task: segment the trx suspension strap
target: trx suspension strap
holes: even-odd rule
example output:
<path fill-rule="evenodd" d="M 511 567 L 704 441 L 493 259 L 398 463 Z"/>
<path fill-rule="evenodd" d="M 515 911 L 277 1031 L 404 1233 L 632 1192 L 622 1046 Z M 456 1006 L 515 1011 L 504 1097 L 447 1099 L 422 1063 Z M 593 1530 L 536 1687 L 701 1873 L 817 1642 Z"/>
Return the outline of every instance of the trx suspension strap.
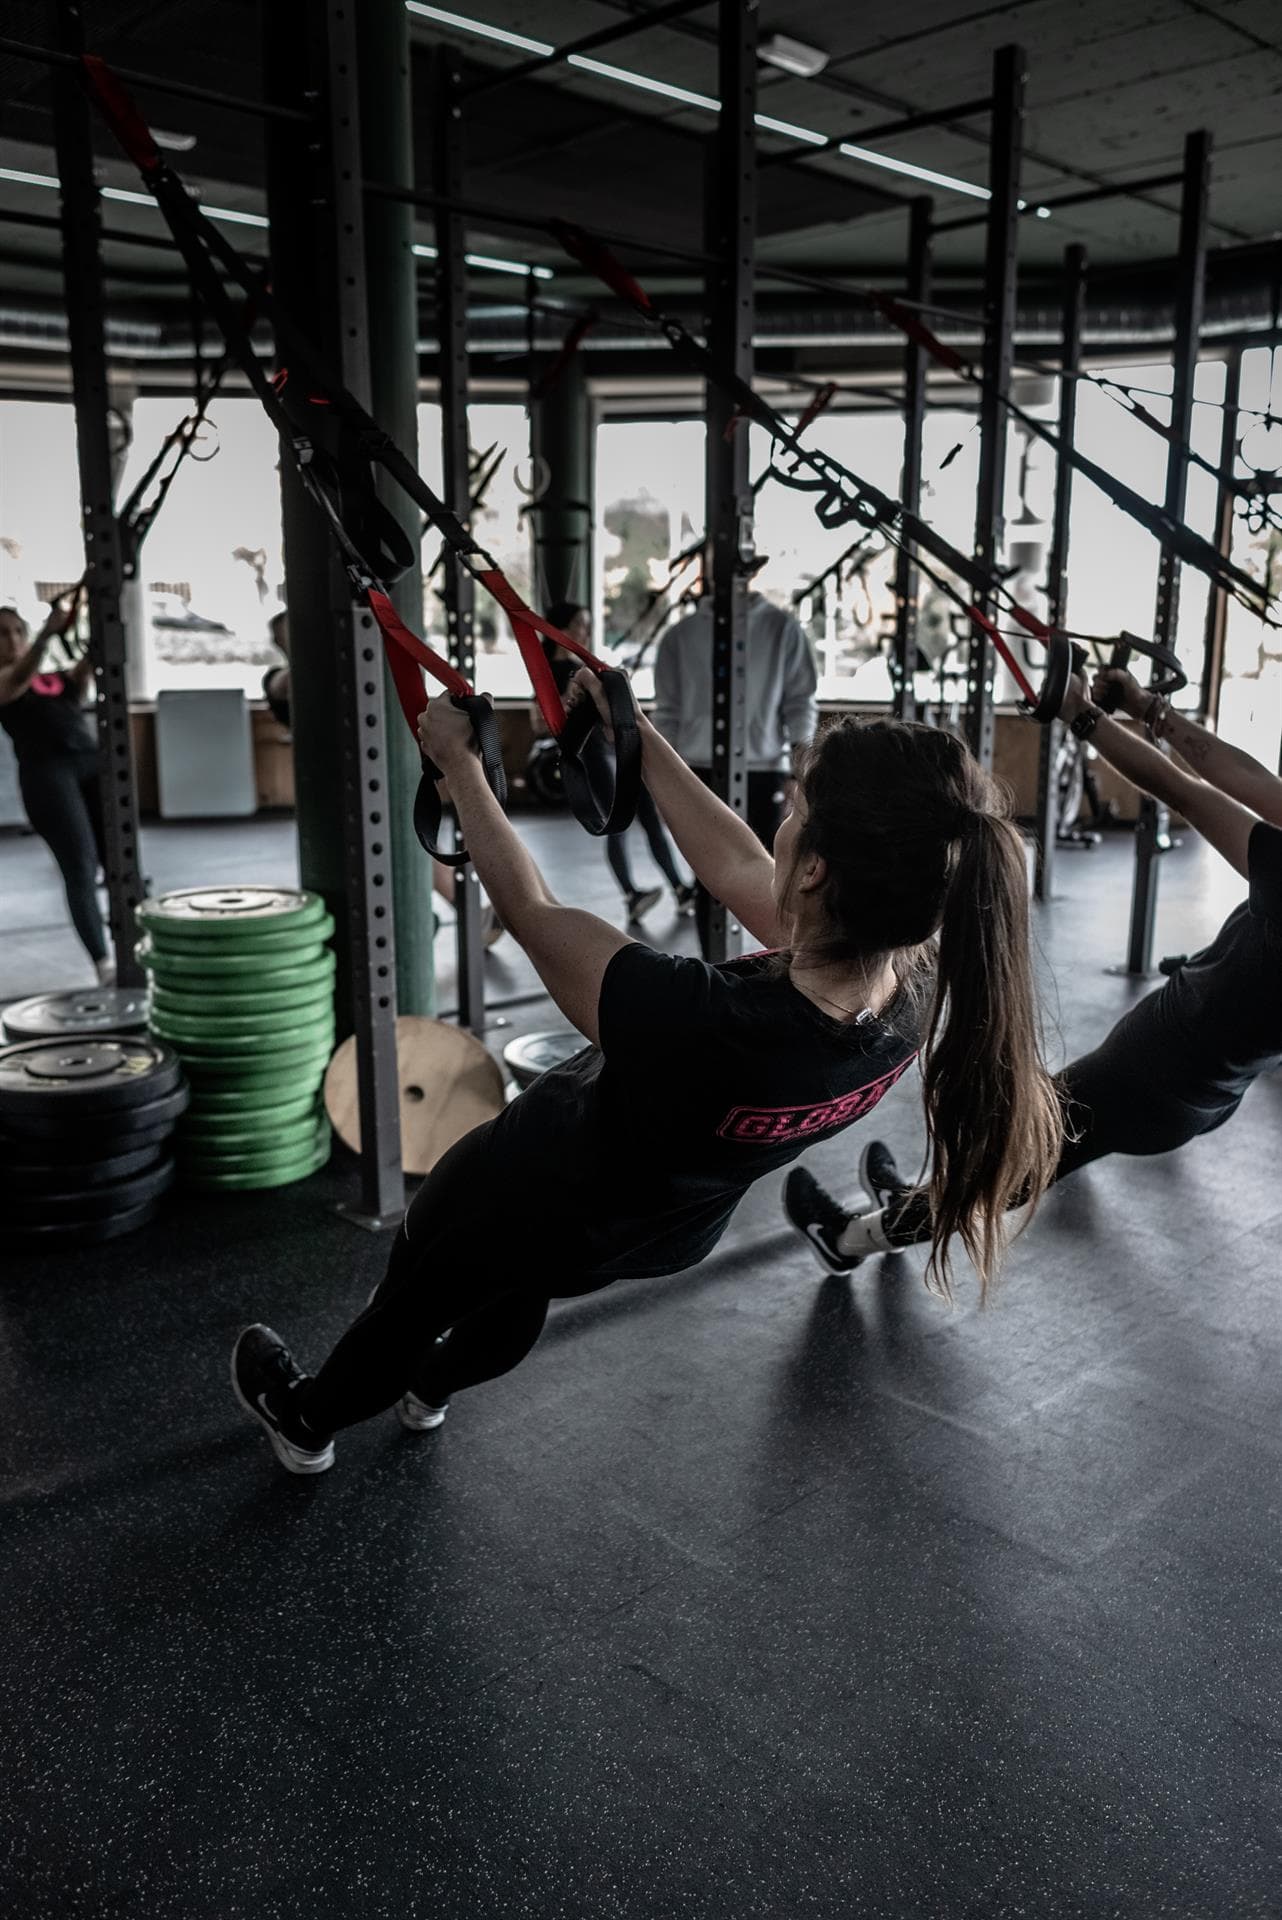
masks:
<path fill-rule="evenodd" d="M 230 353 L 278 431 L 305 490 L 330 522 L 352 586 L 378 622 L 405 718 L 414 729 L 426 700 L 416 668 L 425 669 L 468 711 L 488 782 L 500 801 L 506 797 L 495 716 L 464 679 L 394 615 L 387 589 L 413 562 L 413 550 L 399 522 L 376 493 L 373 469 L 379 466 L 415 502 L 452 554 L 506 611 L 541 712 L 563 753 L 565 790 L 579 822 L 595 834 L 621 831 L 633 818 L 640 787 L 640 737 L 627 678 L 531 610 L 499 568 L 352 394 L 328 373 L 308 339 L 266 294 L 260 296 L 284 365 L 269 378 L 224 284 L 224 274 L 252 295 L 262 292 L 247 263 L 206 217 L 161 155 L 130 97 L 102 61 L 87 55 L 82 63 L 97 105 L 159 206 L 200 297 L 222 333 Z M 612 753 L 600 738 L 600 718 L 594 702 L 583 698 L 566 713 L 541 644 L 542 636 L 578 656 L 603 682 L 614 738 Z M 415 809 L 415 824 L 426 850 L 457 865 L 464 856 L 439 852 L 440 801 L 434 783 L 440 774 L 427 761 Z"/>
<path fill-rule="evenodd" d="M 678 321 L 659 312 L 646 292 L 606 248 L 578 228 L 556 221 L 553 228 L 565 249 L 600 278 L 665 337 L 681 359 L 732 397 L 740 416 L 756 421 L 793 456 L 789 469 L 773 468 L 774 477 L 791 488 L 816 494 L 816 513 L 822 525 L 833 528 L 856 520 L 897 548 L 908 542 L 929 553 L 979 595 L 990 594 L 1003 599 L 1017 623 L 1049 648 L 1051 671 L 1047 686 L 1037 693 L 995 623 L 940 575 L 922 568 L 990 640 L 1018 685 L 1027 711 L 1044 724 L 1055 717 L 1072 669 L 1071 645 L 1014 600 L 999 577 L 956 548 L 926 522 L 823 451 L 800 443 L 798 432 L 746 382 L 720 362 Z M 1051 703 L 1057 683 L 1060 696 Z"/>
<path fill-rule="evenodd" d="M 1026 712 L 1045 725 L 1056 717 L 1076 661 L 1070 637 L 1049 627 L 1014 599 L 1000 574 L 987 569 L 955 547 L 924 520 L 819 449 L 800 444 L 798 432 L 745 381 L 723 366 L 680 322 L 656 309 L 648 294 L 604 246 L 578 228 L 557 221 L 556 235 L 569 254 L 597 275 L 665 337 L 684 361 L 731 396 L 740 414 L 757 422 L 792 455 L 788 469 L 772 466 L 773 476 L 786 486 L 816 494 L 816 513 L 822 525 L 834 527 L 855 520 L 897 548 L 912 543 L 918 566 L 989 640 L 1020 689 Z M 1048 649 L 1048 672 L 1040 692 L 1034 689 L 995 622 L 921 557 L 924 550 L 980 596 L 988 594 L 1004 603 L 1012 619 Z M 1178 661 L 1168 648 L 1127 635 L 1125 644 L 1157 661 L 1172 687 L 1187 683 Z M 930 333 L 916 315 L 879 295 L 868 296 L 896 311 L 890 317 L 915 339 Z M 1168 523 L 1205 549 L 1219 570 L 1225 565 L 1216 550 L 1178 522 Z M 1246 574 L 1239 576 L 1259 599 L 1264 590 Z M 1146 514 L 1160 511 L 1133 496 Z M 940 346 L 962 368 L 960 358 Z"/>
<path fill-rule="evenodd" d="M 660 311 L 637 281 L 599 241 L 571 223 L 553 221 L 550 228 L 569 255 L 592 272 L 665 338 L 685 363 L 730 394 L 742 414 L 756 421 L 795 456 L 791 470 L 774 469 L 774 477 L 789 486 L 819 494 L 815 509 L 822 525 L 835 526 L 856 518 L 868 526 L 897 527 L 901 539 L 927 551 L 980 594 L 1000 591 L 1000 584 L 935 533 L 928 524 L 827 455 L 801 446 L 783 418 L 730 369 L 723 367 L 680 321 Z M 1178 556 L 1272 625 L 1267 587 L 1223 557 L 1212 544 L 1073 448 L 1066 450 L 1072 464 L 1095 483 L 1114 504 L 1134 518 Z M 869 289 L 864 295 L 903 333 L 941 363 L 988 392 L 983 376 L 930 330 L 915 312 L 881 293 Z M 1059 435 L 1048 425 L 1020 407 L 1005 393 L 997 392 L 998 401 L 1025 426 L 1058 451 Z"/>

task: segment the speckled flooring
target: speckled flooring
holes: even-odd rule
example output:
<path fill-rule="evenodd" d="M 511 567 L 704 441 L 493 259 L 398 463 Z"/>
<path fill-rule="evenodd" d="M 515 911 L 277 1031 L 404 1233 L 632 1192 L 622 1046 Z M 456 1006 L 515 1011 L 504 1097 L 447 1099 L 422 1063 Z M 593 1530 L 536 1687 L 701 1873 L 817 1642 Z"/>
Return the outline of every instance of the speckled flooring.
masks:
<path fill-rule="evenodd" d="M 441 1432 L 412 1440 L 388 1417 L 341 1437 L 337 1469 L 314 1483 L 287 1478 L 231 1401 L 226 1349 L 246 1318 L 266 1317 L 315 1361 L 366 1295 L 384 1249 L 328 1210 L 354 1183 L 342 1165 L 285 1194 L 188 1202 L 135 1241 L 8 1271 L 0 1284 L 0 1398 L 3 1404 L 0 1911 L 14 1920 L 517 1920 L 911 1920 L 1277 1916 L 1282 1910 L 1282 1278 L 1281 1083 L 1261 1084 L 1230 1128 L 1169 1159 L 1097 1165 L 1054 1195 L 1014 1255 L 995 1307 L 946 1309 L 922 1290 L 918 1256 L 872 1263 L 852 1281 L 827 1281 L 780 1227 L 775 1191 L 756 1191 L 718 1254 L 695 1273 L 564 1304 L 519 1372 L 459 1400 Z M 1059 995 L 1049 1010 L 1068 1048 L 1095 1040 L 1135 991 L 1102 971 L 1124 944 L 1129 847 L 1064 859 L 1061 897 L 1039 916 Z M 1165 866 L 1161 948 L 1201 939 L 1243 889 L 1189 847 Z M 565 822 L 530 827 L 562 893 L 609 903 L 610 877 Z M 229 829 L 191 877 L 290 876 L 255 829 Z M 910 1081 L 878 1113 L 879 1131 L 910 1155 L 920 1136 Z M 817 1170 L 848 1187 L 858 1140 L 816 1153 Z M 498 990 L 523 984 L 522 963 L 496 949 Z"/>

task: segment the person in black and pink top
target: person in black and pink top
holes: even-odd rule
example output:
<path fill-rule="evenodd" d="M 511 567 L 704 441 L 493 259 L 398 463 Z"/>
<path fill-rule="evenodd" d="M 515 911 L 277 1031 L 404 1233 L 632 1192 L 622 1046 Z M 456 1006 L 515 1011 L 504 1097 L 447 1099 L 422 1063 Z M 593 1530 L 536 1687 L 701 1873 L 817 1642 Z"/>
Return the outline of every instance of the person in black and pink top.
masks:
<path fill-rule="evenodd" d="M 1179 963 L 1171 978 L 1128 1010 L 1097 1048 L 1069 1064 L 1058 1079 L 1066 1122 L 1055 1179 L 1062 1179 L 1104 1156 L 1165 1154 L 1227 1123 L 1258 1076 L 1282 1068 L 1282 779 L 1144 689 L 1126 672 L 1108 668 L 1094 681 L 1095 700 L 1112 688 L 1124 712 L 1143 725 L 1148 741 L 1095 707 L 1081 678 L 1072 683 L 1062 714 L 1128 780 L 1175 810 L 1248 881 L 1249 893 L 1206 948 Z M 860 1175 L 873 1207 L 849 1213 L 802 1168 L 793 1168 L 785 1184 L 785 1211 L 828 1272 L 851 1272 L 870 1254 L 898 1249 L 933 1238 L 931 1192 L 904 1178 L 886 1146 L 873 1140 L 864 1152 Z M 1157 749 L 1160 741 L 1172 746 L 1185 763 L 1186 771 Z"/>
<path fill-rule="evenodd" d="M 21 797 L 32 829 L 47 844 L 62 874 L 72 921 L 102 983 L 115 977 L 95 889 L 97 871 L 104 862 L 98 745 L 95 723 L 81 703 L 92 672 L 87 655 L 67 671 L 42 672 L 43 659 L 50 642 L 74 622 L 77 602 L 73 595 L 55 606 L 33 642 L 23 617 L 12 607 L 0 609 L 0 724 L 14 742 Z"/>
<path fill-rule="evenodd" d="M 719 965 L 654 952 L 589 913 L 559 905 L 487 787 L 466 716 L 438 697 L 420 722 L 422 746 L 447 780 L 472 859 L 503 919 L 530 956 L 551 996 L 589 1044 L 451 1149 L 416 1193 L 375 1296 L 312 1378 L 268 1326 L 246 1328 L 232 1352 L 233 1390 L 292 1473 L 321 1473 L 333 1463 L 335 1432 L 393 1407 L 409 1430 L 438 1426 L 451 1395 L 512 1369 L 539 1339 L 550 1301 L 690 1267 L 713 1250 L 748 1187 L 863 1117 L 921 1055 L 926 1111 L 940 1161 L 935 1267 L 945 1286 L 953 1234 L 986 1273 L 994 1263 L 1011 1197 L 1041 1190 L 1059 1152 L 1059 1108 L 1037 1050 L 1023 845 L 1001 794 L 960 741 L 943 731 L 891 721 L 834 724 L 803 761 L 793 807 L 770 852 L 642 718 L 644 780 L 692 869 L 767 951 Z M 505 1220 L 545 1223 L 542 1242 L 505 1243 L 493 1232 L 497 1209 Z M 578 674 L 571 697 L 601 699 L 594 675 Z"/>

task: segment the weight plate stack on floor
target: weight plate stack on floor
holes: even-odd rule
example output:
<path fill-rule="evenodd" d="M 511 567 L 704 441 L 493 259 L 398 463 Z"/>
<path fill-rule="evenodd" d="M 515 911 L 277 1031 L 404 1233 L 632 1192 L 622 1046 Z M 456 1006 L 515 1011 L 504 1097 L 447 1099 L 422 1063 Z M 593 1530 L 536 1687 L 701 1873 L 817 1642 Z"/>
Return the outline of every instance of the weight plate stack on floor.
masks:
<path fill-rule="evenodd" d="M 125 1034 L 146 1032 L 148 1021 L 148 1002 L 146 992 L 140 989 L 91 988 L 40 995 L 7 1006 L 2 1021 L 4 1042 L 13 1044 L 36 1039 L 56 1040 L 99 1034 Z"/>
<path fill-rule="evenodd" d="M 274 1187 L 305 1178 L 328 1161 L 331 1138 L 321 1099 L 321 1082 L 334 1045 L 334 955 L 327 945 L 334 925 L 318 895 L 291 889 L 248 886 L 185 890 L 142 903 L 138 917 L 145 934 L 137 953 L 152 982 L 150 1029 L 180 1056 L 193 1094 L 177 1140 L 180 1178 L 190 1187 L 247 1189 Z"/>
<path fill-rule="evenodd" d="M 155 1217 L 175 1176 L 174 1129 L 190 1098 L 175 1051 L 146 1035 L 90 1035 L 82 1037 L 29 1039 L 0 1049 L 0 1251 L 42 1251 L 99 1242 L 137 1230 Z"/>

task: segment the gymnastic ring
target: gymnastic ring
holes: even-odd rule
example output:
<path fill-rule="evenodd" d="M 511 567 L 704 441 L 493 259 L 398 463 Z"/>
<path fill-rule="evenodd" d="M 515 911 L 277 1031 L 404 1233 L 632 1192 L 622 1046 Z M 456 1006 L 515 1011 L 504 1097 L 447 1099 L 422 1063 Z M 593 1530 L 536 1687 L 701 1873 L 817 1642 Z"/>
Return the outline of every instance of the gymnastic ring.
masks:
<path fill-rule="evenodd" d="M 609 724 L 614 736 L 611 749 L 598 734 L 602 719 L 594 701 L 584 696 L 570 708 L 558 742 L 562 757 L 562 782 L 569 807 L 582 827 L 595 837 L 627 831 L 635 816 L 641 788 L 641 742 L 635 703 L 627 675 L 611 667 L 599 675 L 609 711 Z"/>
<path fill-rule="evenodd" d="M 1038 724 L 1049 725 L 1059 717 L 1074 670 L 1074 651 L 1071 641 L 1063 633 L 1052 633 L 1046 642 L 1048 658 L 1046 671 L 1037 700 L 1028 710 Z"/>
<path fill-rule="evenodd" d="M 413 822 L 417 838 L 426 853 L 446 866 L 457 867 L 466 864 L 469 855 L 457 843 L 448 849 L 441 846 L 444 808 L 437 783 L 442 777 L 439 768 L 424 754 L 422 776 L 415 796 Z M 486 780 L 500 807 L 506 807 L 508 793 L 497 720 L 493 707 L 483 696 L 451 696 L 454 705 L 469 716 Z"/>

